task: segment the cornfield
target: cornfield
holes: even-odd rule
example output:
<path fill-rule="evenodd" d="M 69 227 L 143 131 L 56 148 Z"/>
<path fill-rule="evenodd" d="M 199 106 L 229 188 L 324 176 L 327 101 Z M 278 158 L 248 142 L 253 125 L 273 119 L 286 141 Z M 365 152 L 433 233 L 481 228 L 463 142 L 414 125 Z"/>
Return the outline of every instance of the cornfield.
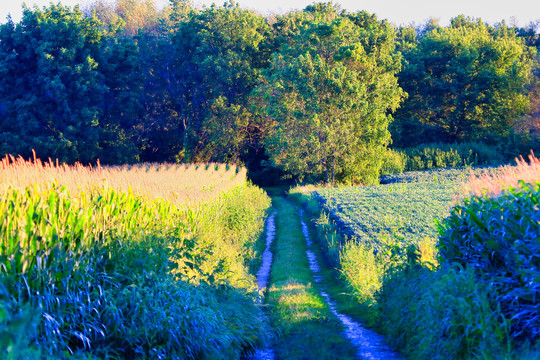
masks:
<path fill-rule="evenodd" d="M 99 163 L 94 167 L 90 166 L 86 167 L 79 163 L 71 166 L 51 161 L 43 162 L 35 157 L 27 161 L 20 157 L 7 156 L 0 161 L 0 193 L 4 193 L 8 189 L 25 189 L 30 186 L 37 185 L 41 188 L 56 184 L 66 187 L 72 196 L 90 191 L 96 188 L 108 188 L 123 192 L 132 192 L 137 195 L 152 199 L 163 199 L 177 204 L 188 203 L 195 203 L 213 198 L 222 192 L 244 183 L 246 179 L 246 170 L 240 167 L 214 163 L 202 164 L 156 164 L 146 163 L 134 165 L 103 167 Z"/>
<path fill-rule="evenodd" d="M 200 287 L 201 281 L 211 286 L 217 281 L 249 287 L 253 283 L 244 266 L 253 254 L 250 249 L 262 229 L 264 213 L 270 202 L 263 191 L 247 184 L 245 169 L 217 164 L 185 165 L 157 164 L 111 167 L 85 167 L 80 164 L 69 166 L 54 162 L 7 157 L 0 161 L 0 343 L 9 344 L 6 348 L 0 347 L 0 358 L 36 357 L 35 346 L 46 355 L 55 356 L 63 351 L 88 350 L 98 353 L 113 348 L 123 353 L 143 343 L 145 356 L 152 359 L 155 348 L 189 354 L 191 348 L 205 348 L 208 353 L 220 353 L 223 348 L 214 348 L 217 339 L 205 343 L 202 337 L 213 338 L 216 334 L 190 335 L 183 326 L 159 331 L 168 334 L 165 338 L 148 337 L 145 329 L 174 316 L 204 324 L 223 317 L 220 312 L 245 313 L 251 318 L 257 309 L 246 293 L 236 300 L 216 300 L 220 293 Z M 253 331 L 236 324 L 222 321 L 214 325 L 222 328 L 224 346 L 238 352 Z M 195 296 L 204 296 L 205 310 L 191 318 L 176 308 Z M 149 304 L 137 304 L 139 318 L 134 319 L 133 307 L 124 300 L 129 291 L 144 297 Z M 152 303 L 155 292 L 160 292 L 162 308 Z M 31 314 L 21 323 L 16 320 L 26 313 Z M 30 349 L 29 355 L 16 352 L 25 348 Z M 133 321 L 138 321 L 140 330 L 133 330 Z M 141 355 L 124 353 L 128 358 Z M 180 295 L 185 301 L 170 298 Z M 27 336 L 13 334 L 33 333 Z M 166 315 L 171 310 L 175 315 Z"/>

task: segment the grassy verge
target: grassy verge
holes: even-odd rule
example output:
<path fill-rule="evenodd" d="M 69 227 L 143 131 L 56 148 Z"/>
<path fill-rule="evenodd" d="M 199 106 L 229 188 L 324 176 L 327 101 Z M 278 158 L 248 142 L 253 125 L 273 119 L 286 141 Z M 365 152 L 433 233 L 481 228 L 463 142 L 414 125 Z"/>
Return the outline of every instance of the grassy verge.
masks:
<path fill-rule="evenodd" d="M 274 262 L 272 267 L 271 278 L 267 301 L 271 308 L 271 319 L 280 334 L 275 347 L 278 359 L 354 359 L 356 352 L 354 348 L 341 334 L 343 330 L 338 320 L 334 317 L 315 286 L 306 255 L 306 243 L 303 235 L 297 210 L 293 205 L 281 198 L 273 198 L 274 205 L 278 211 L 276 239 L 274 243 Z"/>
<path fill-rule="evenodd" d="M 373 282 L 373 273 L 379 269 L 374 269 L 370 272 L 366 271 L 366 267 L 369 266 L 369 260 L 361 262 L 356 258 L 353 259 L 352 251 L 341 251 L 348 248 L 352 243 L 348 242 L 328 216 L 321 206 L 318 200 L 310 193 L 310 189 L 296 188 L 289 193 L 288 198 L 306 210 L 305 219 L 316 245 L 311 248 L 318 259 L 325 286 L 325 290 L 336 303 L 337 310 L 357 320 L 370 327 L 376 326 L 376 303 L 370 298 L 364 298 L 364 302 L 358 300 L 359 294 L 349 280 L 354 279 L 367 283 Z M 364 270 L 362 274 L 356 274 L 344 272 L 340 261 L 349 261 L 354 262 L 355 267 L 364 264 Z M 352 256 L 340 259 L 340 255 L 348 254 Z"/>

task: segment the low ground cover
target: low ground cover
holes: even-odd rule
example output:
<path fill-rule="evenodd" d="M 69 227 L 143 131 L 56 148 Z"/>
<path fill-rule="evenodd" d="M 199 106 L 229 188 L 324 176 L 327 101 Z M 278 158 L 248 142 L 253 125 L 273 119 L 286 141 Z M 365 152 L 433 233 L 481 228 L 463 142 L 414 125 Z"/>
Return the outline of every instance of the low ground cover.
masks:
<path fill-rule="evenodd" d="M 350 236 L 354 236 L 358 241 L 373 247 L 378 250 L 382 250 L 394 245 L 401 247 L 417 243 L 425 238 L 434 239 L 438 236 L 435 220 L 446 216 L 456 195 L 460 180 L 465 180 L 469 170 L 445 170 L 432 171 L 428 173 L 417 172 L 400 175 L 388 176 L 384 180 L 391 183 L 383 186 L 349 187 L 320 189 L 316 191 L 315 195 L 324 206 L 330 216 L 339 226 L 342 232 Z"/>
<path fill-rule="evenodd" d="M 109 184 L 124 185 L 130 171 L 125 169 L 92 169 L 3 160 L 0 193 L 0 337 L 2 357 L 7 359 L 60 357 L 171 358 L 236 358 L 257 345 L 262 331 L 255 299 L 258 295 L 247 265 L 256 257 L 254 246 L 262 229 L 269 198 L 262 190 L 246 183 L 243 172 L 221 170 L 214 190 L 204 191 L 214 195 L 191 193 L 190 203 L 170 194 L 175 181 L 187 180 L 200 189 L 205 177 L 217 175 L 215 166 L 201 166 L 184 179 L 179 176 L 182 168 L 172 176 L 162 167 L 148 165 L 144 173 L 153 179 L 141 185 L 135 180 L 128 191 Z M 8 174 L 24 175 L 37 181 L 33 185 Z M 134 178 L 147 179 L 144 175 L 134 174 Z M 55 171 L 54 182 L 48 176 Z"/>

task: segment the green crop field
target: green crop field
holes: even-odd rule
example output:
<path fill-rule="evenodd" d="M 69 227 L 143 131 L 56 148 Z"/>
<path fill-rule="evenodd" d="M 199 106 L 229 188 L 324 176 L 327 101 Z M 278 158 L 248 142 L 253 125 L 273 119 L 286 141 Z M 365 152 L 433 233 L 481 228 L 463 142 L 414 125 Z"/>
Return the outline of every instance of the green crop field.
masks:
<path fill-rule="evenodd" d="M 378 248 L 383 244 L 398 241 L 403 245 L 413 244 L 425 238 L 437 238 L 437 232 L 435 220 L 447 216 L 453 203 L 457 198 L 461 182 L 465 180 L 469 174 L 471 170 L 442 169 L 425 172 L 413 172 L 389 176 L 382 180 L 391 183 L 379 186 L 351 187 L 320 189 L 316 193 L 326 209 L 346 234 L 356 237 L 359 241 Z"/>
<path fill-rule="evenodd" d="M 485 358 L 538 359 L 538 343 L 523 340 L 537 338 L 538 318 L 538 271 L 534 256 L 540 229 L 538 218 L 539 181 L 539 161 L 531 155 L 528 163 L 522 159 L 517 161 L 517 166 L 506 166 L 498 168 L 444 169 L 408 173 L 383 177 L 379 186 L 331 188 L 320 188 L 312 192 L 322 211 L 318 224 L 320 243 L 328 258 L 340 272 L 349 294 L 354 297 L 365 321 L 378 329 L 409 359 L 446 359 L 450 353 L 457 359 Z"/>
<path fill-rule="evenodd" d="M 244 170 L 218 165 L 186 166 L 147 164 L 131 167 L 96 167 L 70 166 L 5 158 L 0 164 L 0 356 L 4 359 L 73 358 L 209 358 L 222 359 L 237 358 L 260 342 L 261 323 L 256 320 L 261 310 L 255 305 L 258 298 L 253 276 L 248 271 L 251 262 L 257 261 L 255 246 L 261 232 L 269 198 L 262 190 L 247 183 Z"/>

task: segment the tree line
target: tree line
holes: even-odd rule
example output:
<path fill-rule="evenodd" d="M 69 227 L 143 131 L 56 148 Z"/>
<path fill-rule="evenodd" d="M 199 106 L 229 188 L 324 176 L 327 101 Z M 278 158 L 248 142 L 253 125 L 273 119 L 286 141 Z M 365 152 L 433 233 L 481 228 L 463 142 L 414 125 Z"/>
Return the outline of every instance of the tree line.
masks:
<path fill-rule="evenodd" d="M 316 3 L 284 15 L 266 16 L 239 7 L 234 1 L 196 9 L 188 0 L 171 0 L 168 6 L 159 11 L 152 0 L 117 0 L 113 4 L 99 0 L 83 9 L 51 4 L 43 8 L 24 8 L 22 19 L 16 23 L 9 18 L 0 27 L 0 154 L 30 156 L 33 148 L 40 157 L 57 158 L 65 162 L 120 164 L 143 161 L 160 162 L 234 162 L 246 165 L 253 179 L 289 178 L 331 182 L 371 183 L 377 180 L 388 146 L 405 147 L 432 141 L 501 143 L 507 141 L 530 110 L 536 83 L 537 49 L 540 45 L 537 23 L 521 28 L 503 23 L 489 25 L 477 19 L 458 16 L 445 28 L 432 21 L 420 26 L 397 27 L 365 11 L 349 12 L 332 3 Z M 530 131 L 521 137 L 531 140 Z"/>

